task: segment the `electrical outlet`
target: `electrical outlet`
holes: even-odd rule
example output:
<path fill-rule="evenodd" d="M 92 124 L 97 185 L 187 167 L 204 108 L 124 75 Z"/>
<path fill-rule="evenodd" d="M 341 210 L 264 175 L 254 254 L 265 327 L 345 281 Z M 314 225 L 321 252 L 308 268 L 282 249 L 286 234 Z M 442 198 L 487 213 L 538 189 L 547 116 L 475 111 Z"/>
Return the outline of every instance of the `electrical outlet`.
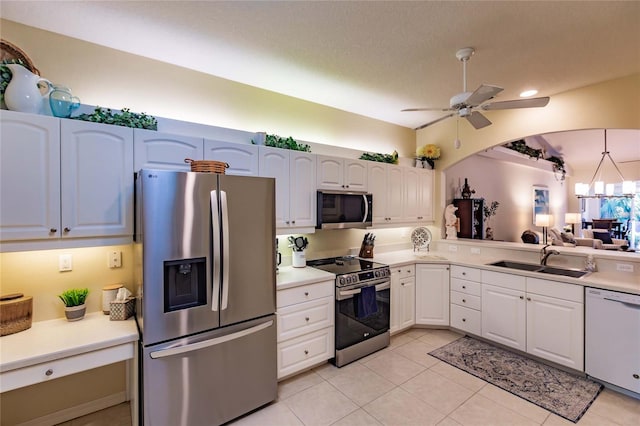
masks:
<path fill-rule="evenodd" d="M 621 263 L 616 263 L 616 267 L 617 271 L 628 272 L 634 272 L 634 268 L 633 264 Z"/>
<path fill-rule="evenodd" d="M 470 250 L 471 253 L 474 254 L 479 254 L 481 253 L 481 249 L 477 247 L 472 247 Z"/>
<path fill-rule="evenodd" d="M 72 271 L 72 255 L 70 254 L 63 254 L 59 255 L 59 271 L 64 272 L 68 271 Z"/>
<path fill-rule="evenodd" d="M 453 252 L 457 252 L 458 249 L 457 245 L 449 245 L 448 248 L 449 251 Z"/>
<path fill-rule="evenodd" d="M 107 253 L 108 263 L 108 267 L 113 269 L 114 268 L 118 268 L 122 267 L 122 253 L 119 251 L 110 251 Z"/>

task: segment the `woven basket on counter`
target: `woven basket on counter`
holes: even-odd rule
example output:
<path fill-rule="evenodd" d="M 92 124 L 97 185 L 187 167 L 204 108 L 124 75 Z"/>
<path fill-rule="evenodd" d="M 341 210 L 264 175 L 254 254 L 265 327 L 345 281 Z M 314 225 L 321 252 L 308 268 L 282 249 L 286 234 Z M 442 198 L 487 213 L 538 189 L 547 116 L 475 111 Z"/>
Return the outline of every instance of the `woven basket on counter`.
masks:
<path fill-rule="evenodd" d="M 224 162 L 209 160 L 194 160 L 187 158 L 183 161 L 190 164 L 192 172 L 203 172 L 210 173 L 225 174 L 225 170 L 229 167 L 229 164 Z"/>
<path fill-rule="evenodd" d="M 29 329 L 32 324 L 32 319 L 33 301 L 31 296 L 26 297 L 19 293 L 5 295 L 0 297 L 0 336 L 8 335 Z"/>

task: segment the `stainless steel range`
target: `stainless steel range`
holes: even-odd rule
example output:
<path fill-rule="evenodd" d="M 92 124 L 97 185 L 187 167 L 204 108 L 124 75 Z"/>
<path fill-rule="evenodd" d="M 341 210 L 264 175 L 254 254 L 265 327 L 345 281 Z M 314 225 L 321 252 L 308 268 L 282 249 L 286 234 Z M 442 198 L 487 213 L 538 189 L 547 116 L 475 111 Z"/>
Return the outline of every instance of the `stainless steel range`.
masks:
<path fill-rule="evenodd" d="M 336 366 L 340 367 L 390 345 L 390 271 L 389 266 L 358 257 L 349 256 L 308 261 L 307 265 L 336 274 L 335 305 L 335 357 L 333 361 Z"/>

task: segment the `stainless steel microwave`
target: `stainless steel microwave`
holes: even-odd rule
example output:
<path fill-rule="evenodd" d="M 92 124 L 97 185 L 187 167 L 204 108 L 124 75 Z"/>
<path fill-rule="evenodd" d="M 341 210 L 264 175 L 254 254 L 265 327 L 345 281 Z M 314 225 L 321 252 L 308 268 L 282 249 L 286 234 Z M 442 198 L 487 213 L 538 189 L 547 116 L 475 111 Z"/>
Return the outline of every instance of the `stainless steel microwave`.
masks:
<path fill-rule="evenodd" d="M 318 191 L 317 192 L 317 229 L 365 228 L 372 225 L 372 194 L 360 192 Z"/>

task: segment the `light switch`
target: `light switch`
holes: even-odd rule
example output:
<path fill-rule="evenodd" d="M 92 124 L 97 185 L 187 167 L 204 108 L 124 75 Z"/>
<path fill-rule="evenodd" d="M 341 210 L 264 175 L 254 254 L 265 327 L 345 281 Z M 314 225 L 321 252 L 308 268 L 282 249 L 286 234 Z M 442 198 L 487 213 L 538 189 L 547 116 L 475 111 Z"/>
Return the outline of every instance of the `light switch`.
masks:
<path fill-rule="evenodd" d="M 59 255 L 59 271 L 63 272 L 68 271 L 72 271 L 72 255 L 70 254 L 63 254 Z"/>

